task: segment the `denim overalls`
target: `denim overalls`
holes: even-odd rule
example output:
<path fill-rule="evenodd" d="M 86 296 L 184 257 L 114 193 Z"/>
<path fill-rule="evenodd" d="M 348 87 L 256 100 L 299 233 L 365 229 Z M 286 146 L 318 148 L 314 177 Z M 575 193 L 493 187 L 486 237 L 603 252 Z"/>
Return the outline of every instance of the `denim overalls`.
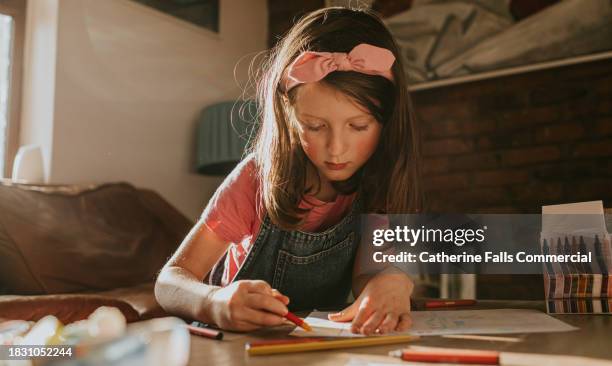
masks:
<path fill-rule="evenodd" d="M 359 240 L 359 198 L 356 197 L 349 211 L 340 222 L 324 231 L 316 233 L 304 232 L 298 230 L 284 231 L 272 223 L 266 214 L 257 237 L 233 281 L 245 279 L 259 279 L 268 282 L 271 286 L 290 298 L 289 309 L 293 311 L 338 307 L 345 305 L 351 287 L 353 266 Z M 209 281 L 214 285 L 220 285 L 224 269 L 225 258 L 224 256 L 214 268 Z"/>

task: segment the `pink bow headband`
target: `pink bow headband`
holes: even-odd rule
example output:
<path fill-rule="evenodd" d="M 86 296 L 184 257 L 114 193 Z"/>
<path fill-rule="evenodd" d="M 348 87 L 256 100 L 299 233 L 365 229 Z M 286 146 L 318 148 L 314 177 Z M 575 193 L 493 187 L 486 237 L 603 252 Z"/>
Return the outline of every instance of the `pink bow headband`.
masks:
<path fill-rule="evenodd" d="M 349 53 L 325 52 L 313 52 L 309 51 L 301 53 L 286 70 L 283 76 L 282 85 L 286 92 L 299 84 L 319 81 L 333 71 L 354 71 L 370 75 L 380 75 L 393 82 L 393 77 L 391 71 L 392 66 L 395 61 L 395 57 L 391 51 L 387 49 L 378 47 L 365 43 L 361 43 L 352 49 Z"/>

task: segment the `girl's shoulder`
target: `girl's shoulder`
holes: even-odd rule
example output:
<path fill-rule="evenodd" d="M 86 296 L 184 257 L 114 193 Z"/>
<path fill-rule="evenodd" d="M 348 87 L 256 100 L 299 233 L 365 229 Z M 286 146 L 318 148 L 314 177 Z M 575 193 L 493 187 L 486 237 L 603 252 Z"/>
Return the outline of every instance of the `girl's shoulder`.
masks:
<path fill-rule="evenodd" d="M 219 186 L 207 205 L 201 217 L 209 228 L 226 241 L 238 243 L 246 236 L 251 235 L 257 227 L 259 211 L 258 207 L 259 201 L 259 181 L 255 161 L 252 155 L 249 155 L 238 164 Z"/>
<path fill-rule="evenodd" d="M 256 183 L 257 179 L 257 171 L 255 158 L 254 154 L 248 154 L 244 159 L 240 161 L 237 165 L 230 173 L 227 178 L 233 181 L 248 181 L 252 183 Z"/>
<path fill-rule="evenodd" d="M 237 164 L 237 165 L 230 173 L 221 184 L 216 192 L 216 196 L 226 196 L 224 195 L 236 196 L 244 198 L 254 199 L 259 189 L 260 183 L 256 163 L 253 154 L 250 154 Z"/>

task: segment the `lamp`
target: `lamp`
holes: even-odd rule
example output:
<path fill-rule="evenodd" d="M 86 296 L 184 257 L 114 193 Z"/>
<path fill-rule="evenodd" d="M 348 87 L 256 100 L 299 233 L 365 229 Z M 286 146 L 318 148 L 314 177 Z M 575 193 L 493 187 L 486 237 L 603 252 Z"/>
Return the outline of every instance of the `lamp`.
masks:
<path fill-rule="evenodd" d="M 14 160 L 11 180 L 15 182 L 26 183 L 44 183 L 45 179 L 43 157 L 42 149 L 37 145 L 26 145 L 20 147 Z"/>
<path fill-rule="evenodd" d="M 249 139 L 256 125 L 257 107 L 255 101 L 226 101 L 207 107 L 202 111 L 197 128 L 197 169 L 198 173 L 209 175 L 227 175 L 242 158 Z"/>

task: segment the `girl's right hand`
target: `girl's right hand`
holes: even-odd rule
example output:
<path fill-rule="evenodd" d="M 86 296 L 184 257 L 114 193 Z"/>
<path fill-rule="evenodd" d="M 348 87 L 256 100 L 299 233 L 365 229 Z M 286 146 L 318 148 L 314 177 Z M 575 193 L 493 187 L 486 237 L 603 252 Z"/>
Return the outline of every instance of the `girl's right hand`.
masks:
<path fill-rule="evenodd" d="M 283 295 L 264 281 L 258 280 L 241 280 L 232 283 L 228 286 L 215 289 L 210 295 L 211 304 L 210 313 L 216 325 L 223 329 L 239 331 L 251 331 L 266 326 L 275 326 L 283 324 L 285 320 L 284 316 L 288 313 L 287 306 L 289 302 L 289 298 Z"/>

